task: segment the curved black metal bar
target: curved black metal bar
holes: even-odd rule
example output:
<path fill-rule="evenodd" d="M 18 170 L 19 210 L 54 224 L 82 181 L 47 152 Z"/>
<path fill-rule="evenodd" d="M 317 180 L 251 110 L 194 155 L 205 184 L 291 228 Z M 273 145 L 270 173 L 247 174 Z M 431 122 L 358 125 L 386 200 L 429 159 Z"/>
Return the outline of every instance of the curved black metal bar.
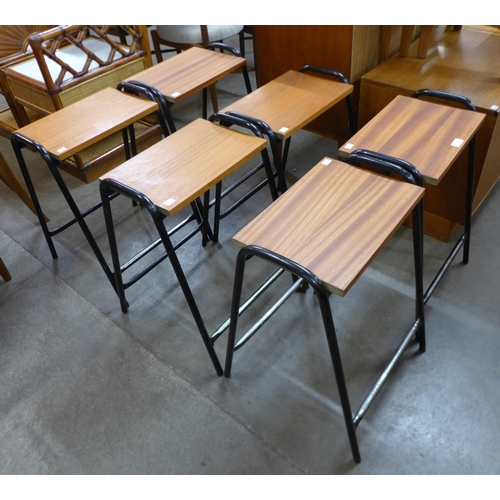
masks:
<path fill-rule="evenodd" d="M 338 71 L 325 68 L 313 65 L 305 65 L 298 71 L 302 72 L 306 72 L 308 71 L 317 73 L 336 78 L 342 82 L 346 84 L 350 84 L 349 80 L 342 73 Z M 351 135 L 355 134 L 357 130 L 357 126 L 355 118 L 354 107 L 352 96 L 352 93 L 346 97 L 347 110 L 348 114 L 348 123 Z"/>
<path fill-rule="evenodd" d="M 446 92 L 433 89 L 420 89 L 411 95 L 412 98 L 418 98 L 424 96 L 439 99 L 447 100 L 449 101 L 463 104 L 466 108 L 472 111 L 476 111 L 476 108 L 472 101 L 463 95 Z"/>
<path fill-rule="evenodd" d="M 155 87 L 143 82 L 135 80 L 121 82 L 117 85 L 117 89 L 135 95 L 143 95 L 148 99 L 158 104 L 159 108 L 156 113 L 163 133 L 165 137 L 176 131 L 175 125 L 170 112 L 169 105 L 165 98 Z"/>
<path fill-rule="evenodd" d="M 224 114 L 241 118 L 255 124 L 261 131 L 264 135 L 268 137 L 271 150 L 277 173 L 280 191 L 285 193 L 287 187 L 280 150 L 279 145 L 278 147 L 279 142 L 272 128 L 264 121 L 254 117 L 233 111 L 228 111 Z"/>
<path fill-rule="evenodd" d="M 356 150 L 345 157 L 342 161 L 349 164 L 355 164 L 364 163 L 378 168 L 388 173 L 394 173 L 399 175 L 408 182 L 423 187 L 424 183 L 423 178 L 419 171 L 410 163 L 404 160 L 396 158 L 376 152 L 367 150 L 363 150 Z"/>

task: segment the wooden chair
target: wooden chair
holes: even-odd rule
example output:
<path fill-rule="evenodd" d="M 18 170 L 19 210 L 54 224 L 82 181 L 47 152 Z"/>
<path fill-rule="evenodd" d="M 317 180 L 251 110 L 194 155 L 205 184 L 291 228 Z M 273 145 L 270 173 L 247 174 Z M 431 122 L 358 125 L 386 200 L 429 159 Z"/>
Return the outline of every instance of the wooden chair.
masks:
<path fill-rule="evenodd" d="M 122 45 L 109 34 L 111 26 L 69 25 L 55 28 L 28 36 L 28 43 L 32 50 L 32 55 L 15 64 L 10 64 L 2 70 L 4 79 L 19 115 L 23 126 L 33 122 L 34 120 L 64 108 L 107 87 L 115 88 L 119 82 L 151 65 L 151 61 L 147 34 L 145 26 L 121 26 L 128 34 L 131 41 L 128 45 Z M 107 163 L 112 167 L 123 161 L 124 153 L 121 134 L 117 134 L 107 138 L 106 140 L 80 152 L 63 162 L 68 172 L 85 181 L 79 174 L 95 164 Z M 141 123 L 136 126 L 136 138 L 146 146 L 160 139 L 159 129 L 152 123 Z"/>
<path fill-rule="evenodd" d="M 428 50 L 432 37 L 434 26 L 432 25 L 422 25 L 420 30 L 417 57 L 423 59 L 427 56 Z M 393 27 L 389 25 L 384 25 L 380 27 L 380 54 L 379 58 L 381 63 L 389 57 Z M 407 57 L 409 53 L 409 48 L 412 41 L 413 33 L 415 26 L 413 25 L 403 25 L 401 31 L 401 38 L 399 50 L 399 57 Z"/>
<path fill-rule="evenodd" d="M 312 287 L 319 303 L 353 457 L 356 463 L 361 462 L 355 430 L 393 368 L 410 342 L 416 339 L 421 352 L 425 352 L 425 335 L 422 272 L 422 215 L 423 182 L 419 173 L 412 165 L 392 158 L 358 150 L 345 161 L 356 164 L 362 161 L 375 166 L 385 174 L 399 174 L 406 182 L 371 173 L 326 157 L 235 236 L 233 242 L 241 248 L 237 258 L 230 319 L 223 326 L 229 329 L 224 375 L 230 377 L 234 352 L 246 343 L 296 290 L 305 290 L 304 285 Z M 410 213 L 413 217 L 413 250 L 414 254 L 416 311 L 412 308 L 410 314 L 416 316 L 407 334 L 354 417 L 352 415 L 329 299 L 331 293 L 345 295 Z M 294 279 L 290 288 L 251 328 L 236 341 L 238 318 L 284 271 L 290 273 Z M 264 260 L 278 267 L 278 271 L 240 307 L 245 268 L 259 260 Z"/>

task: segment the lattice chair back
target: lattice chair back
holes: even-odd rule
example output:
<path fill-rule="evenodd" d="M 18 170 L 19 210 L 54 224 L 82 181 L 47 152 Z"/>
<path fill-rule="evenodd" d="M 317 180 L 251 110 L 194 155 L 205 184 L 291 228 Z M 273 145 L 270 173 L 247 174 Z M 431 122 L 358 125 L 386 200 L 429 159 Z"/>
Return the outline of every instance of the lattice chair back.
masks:
<path fill-rule="evenodd" d="M 29 37 L 28 41 L 33 52 L 33 58 L 5 69 L 5 77 L 16 102 L 26 108 L 30 108 L 42 114 L 47 114 L 62 108 L 106 87 L 115 87 L 120 81 L 141 71 L 150 65 L 149 46 L 145 26 L 119 26 L 129 35 L 130 43 L 124 44 L 114 40 L 110 35 L 111 26 L 69 25 L 55 28 Z"/>
<path fill-rule="evenodd" d="M 56 27 L 53 25 L 0 25 L 0 93 L 5 99 L 7 105 L 4 109 L 0 109 L 0 134 L 8 138 L 12 132 L 26 123 L 23 119 L 23 110 L 19 110 L 11 93 L 7 82 L 3 74 L 2 69 L 21 62 L 27 59 L 33 58 L 33 53 L 28 41 L 29 36 Z"/>
<path fill-rule="evenodd" d="M 116 26 L 102 25 L 69 25 L 57 27 L 29 37 L 28 41 L 33 53 L 33 57 L 4 69 L 4 75 L 16 104 L 23 112 L 24 125 L 31 122 L 29 114 L 34 112 L 39 118 L 68 106 L 107 87 L 115 88 L 121 82 L 152 65 L 146 26 L 119 25 L 119 28 L 127 35 L 125 44 L 115 40 Z M 61 167 L 84 182 L 90 182 L 116 164 L 123 161 L 122 155 L 123 151 L 121 134 L 117 133 L 74 156 L 72 162 L 66 161 Z M 155 124 L 143 123 L 136 132 L 138 142 L 142 141 L 144 146 L 150 145 L 160 139 L 160 134 Z"/>

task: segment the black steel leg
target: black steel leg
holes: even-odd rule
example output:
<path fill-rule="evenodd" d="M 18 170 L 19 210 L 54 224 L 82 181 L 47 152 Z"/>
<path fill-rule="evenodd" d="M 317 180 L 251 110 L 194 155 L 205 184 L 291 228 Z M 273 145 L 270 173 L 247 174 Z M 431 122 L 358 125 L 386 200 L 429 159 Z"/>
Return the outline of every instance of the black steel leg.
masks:
<path fill-rule="evenodd" d="M 110 196 L 112 191 L 108 189 L 106 183 L 102 182 L 100 184 L 100 189 L 103 207 L 103 211 L 108 237 L 110 250 L 114 272 L 116 291 L 119 298 L 122 312 L 127 314 L 128 304 L 125 297 L 125 293 L 117 245 L 110 202 Z"/>
<path fill-rule="evenodd" d="M 166 252 L 168 255 L 173 268 L 180 285 L 204 343 L 216 371 L 217 375 L 221 376 L 223 373 L 222 367 L 219 361 L 196 303 L 193 295 L 178 259 L 162 220 L 162 218 L 157 215 L 155 206 L 154 211 L 150 211 Z"/>
<path fill-rule="evenodd" d="M 469 143 L 468 160 L 467 186 L 466 189 L 466 203 L 465 224 L 464 231 L 465 237 L 463 255 L 463 263 L 468 265 L 469 258 L 471 237 L 472 217 L 472 210 L 474 191 L 475 154 L 476 148 L 476 136 L 474 136 Z"/>
<path fill-rule="evenodd" d="M 31 197 L 45 238 L 53 259 L 57 259 L 58 255 L 52 240 L 52 237 L 49 230 L 35 190 L 21 150 L 21 146 L 13 135 L 11 141 L 21 171 Z"/>
<path fill-rule="evenodd" d="M 315 291 L 319 301 L 326 335 L 340 399 L 345 423 L 353 457 L 355 463 L 360 463 L 361 459 L 349 400 L 337 339 L 330 305 L 327 292 L 321 285 L 321 289 L 315 286 Z"/>

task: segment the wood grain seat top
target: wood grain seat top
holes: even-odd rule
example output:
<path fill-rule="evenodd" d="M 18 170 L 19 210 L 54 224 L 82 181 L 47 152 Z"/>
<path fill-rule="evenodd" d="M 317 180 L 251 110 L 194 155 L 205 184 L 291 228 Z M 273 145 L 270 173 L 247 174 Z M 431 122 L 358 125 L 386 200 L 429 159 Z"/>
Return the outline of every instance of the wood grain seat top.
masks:
<path fill-rule="evenodd" d="M 221 126 L 200 118 L 194 121 L 104 175 L 100 179 L 111 178 L 144 194 L 166 215 L 173 215 L 265 148 L 267 144 L 266 140 Z"/>
<path fill-rule="evenodd" d="M 246 60 L 243 58 L 198 47 L 193 47 L 185 51 L 145 70 L 125 80 L 134 80 L 143 82 L 156 88 L 169 101 L 173 103 L 178 102 L 206 87 L 214 83 L 218 80 L 246 65 Z"/>
<path fill-rule="evenodd" d="M 159 107 L 156 103 L 129 95 L 112 88 L 106 88 L 84 99 L 44 117 L 35 122 L 21 128 L 17 132 L 22 135 L 41 144 L 47 151 L 60 161 L 64 160 L 90 146 L 156 111 Z"/>
<path fill-rule="evenodd" d="M 267 123 L 280 140 L 285 140 L 343 99 L 353 91 L 352 85 L 346 84 L 333 80 L 296 71 L 290 70 L 279 77 L 271 81 L 224 109 L 223 112 L 233 111 L 257 118 Z"/>
<path fill-rule="evenodd" d="M 424 188 L 371 173 L 332 159 L 325 158 L 232 238 L 237 246 L 258 245 L 294 261 L 315 273 L 329 290 L 341 296 L 346 293 L 410 213 L 424 194 Z"/>
<path fill-rule="evenodd" d="M 485 118 L 484 114 L 404 96 L 396 96 L 391 102 L 340 148 L 340 152 L 349 153 L 359 149 L 371 150 L 408 161 L 418 169 L 428 184 L 437 185 L 480 127 Z"/>

